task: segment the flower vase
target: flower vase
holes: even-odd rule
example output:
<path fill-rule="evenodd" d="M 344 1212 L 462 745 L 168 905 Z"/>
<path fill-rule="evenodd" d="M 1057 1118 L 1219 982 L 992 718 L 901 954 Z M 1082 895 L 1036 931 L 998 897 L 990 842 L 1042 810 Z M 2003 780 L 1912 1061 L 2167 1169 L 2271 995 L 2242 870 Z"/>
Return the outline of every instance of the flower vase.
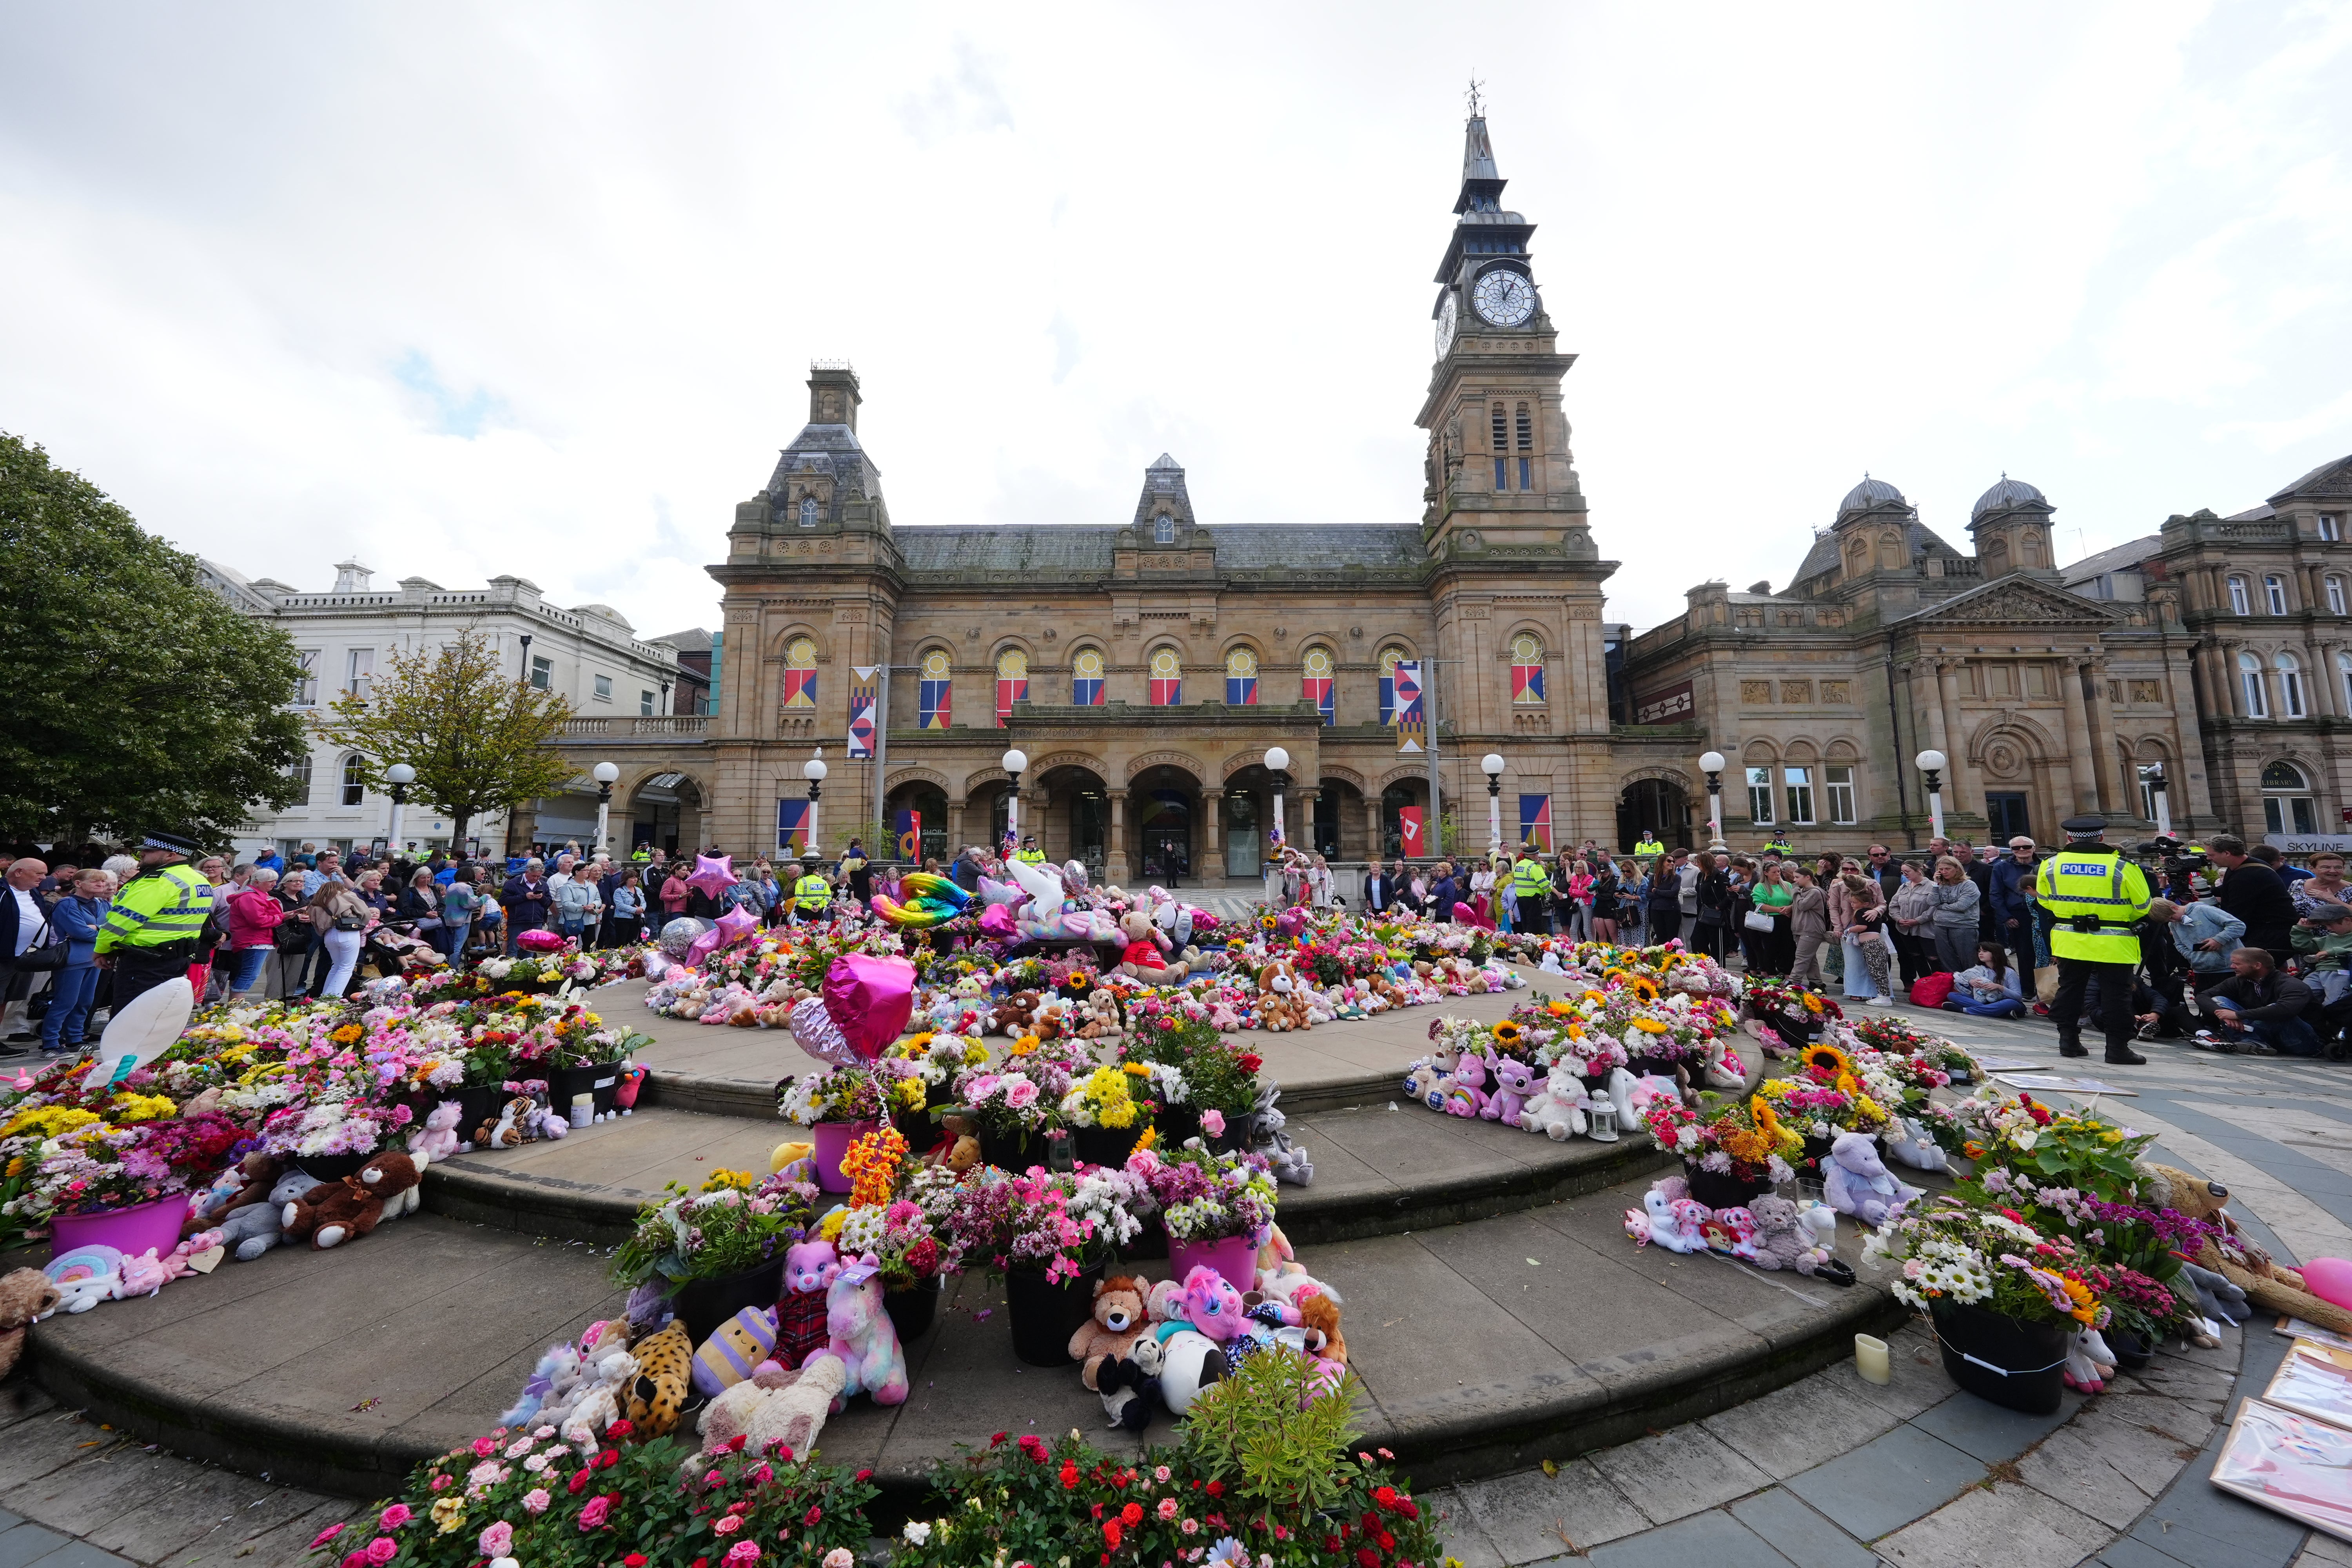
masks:
<path fill-rule="evenodd" d="M 1135 1142 L 1151 1123 L 1139 1119 L 1132 1127 L 1074 1127 L 1070 1129 L 1070 1152 L 1091 1165 L 1125 1165 L 1129 1155 L 1135 1152 Z"/>
<path fill-rule="evenodd" d="M 1209 1241 L 1183 1241 L 1171 1237 L 1169 1244 L 1171 1278 L 1181 1283 L 1194 1266 L 1207 1267 L 1223 1277 L 1238 1293 L 1256 1289 L 1256 1261 L 1260 1242 L 1246 1235 Z"/>
<path fill-rule="evenodd" d="M 1069 1366 L 1071 1337 L 1094 1311 L 1096 1281 L 1104 1276 L 1100 1263 L 1071 1279 L 1051 1282 L 1042 1268 L 1007 1268 L 1004 1273 L 1004 1309 L 1013 1324 L 1013 1353 L 1032 1366 Z"/>
<path fill-rule="evenodd" d="M 772 1308 L 782 1293 L 786 1253 L 780 1248 L 772 1258 L 731 1276 L 690 1279 L 680 1285 L 670 1303 L 697 1348 L 743 1308 Z"/>
<path fill-rule="evenodd" d="M 982 1126 L 979 1135 L 982 1156 L 984 1163 L 1013 1173 L 1024 1173 L 1034 1164 L 1044 1163 L 1043 1139 L 1033 1137 L 1025 1129 L 1003 1134 Z"/>
<path fill-rule="evenodd" d="M 1956 1385 L 1991 1403 L 2029 1415 L 2051 1415 L 2060 1407 L 2070 1325 L 2021 1320 L 1974 1306 L 1939 1301 L 1933 1307 L 1933 1321 L 1945 1368 Z"/>
<path fill-rule="evenodd" d="M 137 1257 L 153 1249 L 161 1257 L 169 1255 L 180 1242 L 182 1226 L 189 1212 L 189 1195 L 183 1193 L 131 1206 L 77 1215 L 58 1214 L 52 1216 L 53 1256 L 61 1258 L 83 1247 L 102 1245 L 114 1247 L 128 1257 Z"/>
<path fill-rule="evenodd" d="M 929 1279 L 905 1289 L 891 1289 L 885 1292 L 884 1304 L 902 1346 L 909 1344 L 932 1329 L 943 1293 L 944 1279 L 936 1275 Z"/>
<path fill-rule="evenodd" d="M 1685 1162 L 1685 1174 L 1691 1198 L 1711 1209 L 1745 1206 L 1757 1197 L 1771 1191 L 1774 1184 L 1768 1179 L 1744 1179 L 1731 1173 L 1708 1171 L 1695 1162 Z"/>
<path fill-rule="evenodd" d="M 842 1162 L 856 1140 L 879 1129 L 879 1121 L 820 1121 L 811 1127 L 820 1190 L 827 1193 L 846 1194 L 852 1190 L 855 1181 L 842 1170 Z"/>

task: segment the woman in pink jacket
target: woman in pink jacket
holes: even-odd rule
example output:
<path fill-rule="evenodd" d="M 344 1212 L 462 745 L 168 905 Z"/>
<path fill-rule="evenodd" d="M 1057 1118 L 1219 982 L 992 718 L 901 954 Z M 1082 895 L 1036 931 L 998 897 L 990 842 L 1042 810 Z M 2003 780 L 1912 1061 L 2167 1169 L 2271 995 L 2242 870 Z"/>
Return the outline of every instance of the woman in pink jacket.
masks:
<path fill-rule="evenodd" d="M 266 961 L 274 948 L 274 932 L 287 914 L 273 894 L 278 873 L 266 868 L 256 868 L 247 884 L 226 900 L 234 968 L 229 989 L 232 996 L 247 993 L 259 981 Z"/>

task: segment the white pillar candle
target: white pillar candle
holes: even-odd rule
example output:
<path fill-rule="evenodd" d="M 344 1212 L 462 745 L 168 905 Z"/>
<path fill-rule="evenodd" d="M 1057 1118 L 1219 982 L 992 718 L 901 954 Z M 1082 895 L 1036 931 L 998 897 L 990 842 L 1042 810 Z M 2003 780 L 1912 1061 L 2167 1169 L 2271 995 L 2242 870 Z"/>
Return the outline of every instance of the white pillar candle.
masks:
<path fill-rule="evenodd" d="M 1884 1341 L 1865 1334 L 1857 1333 L 1854 1338 L 1856 1368 L 1864 1381 L 1875 1384 L 1887 1384 L 1891 1380 L 1889 1348 Z"/>

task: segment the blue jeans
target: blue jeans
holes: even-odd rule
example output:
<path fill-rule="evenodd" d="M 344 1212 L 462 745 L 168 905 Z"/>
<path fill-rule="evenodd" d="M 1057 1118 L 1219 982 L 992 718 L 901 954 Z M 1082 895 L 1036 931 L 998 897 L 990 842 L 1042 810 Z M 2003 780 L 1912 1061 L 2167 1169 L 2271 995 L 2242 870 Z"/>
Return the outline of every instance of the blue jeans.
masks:
<path fill-rule="evenodd" d="M 1975 1016 L 2012 1017 L 2022 1016 L 2026 1010 L 2024 1003 L 2019 998 L 2005 997 L 1997 1003 L 1984 1004 L 1968 1000 L 1950 1000 L 1943 1004 L 1943 1009 L 1959 1012 Z"/>
<path fill-rule="evenodd" d="M 2246 1021 L 2238 1030 L 2219 1031 L 2233 1038 L 2251 1037 L 2287 1056 L 2314 1057 L 2321 1055 L 2321 1047 L 2314 1027 L 2303 1018 Z"/>
<path fill-rule="evenodd" d="M 44 1048 L 53 1049 L 64 1045 L 80 1046 L 96 990 L 99 972 L 94 963 L 69 966 L 56 973 L 49 1007 L 41 1024 L 41 1042 Z"/>
<path fill-rule="evenodd" d="M 461 959 L 468 935 L 471 921 L 449 924 L 446 920 L 443 927 L 432 934 L 434 944 L 450 963 L 455 963 Z"/>
<path fill-rule="evenodd" d="M 257 984 L 273 950 L 268 946 L 255 946 L 235 950 L 233 973 L 230 982 L 231 994 L 242 994 Z"/>

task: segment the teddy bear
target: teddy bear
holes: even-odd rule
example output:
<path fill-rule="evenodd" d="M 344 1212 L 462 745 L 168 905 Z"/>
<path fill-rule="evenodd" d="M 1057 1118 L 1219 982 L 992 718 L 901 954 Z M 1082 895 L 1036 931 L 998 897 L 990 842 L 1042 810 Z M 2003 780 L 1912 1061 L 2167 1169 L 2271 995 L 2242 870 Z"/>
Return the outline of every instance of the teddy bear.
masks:
<path fill-rule="evenodd" d="M 1907 1117 L 1896 1117 L 1880 1135 L 1888 1155 L 1906 1167 L 1927 1171 L 1949 1170 L 1946 1152 L 1927 1133 L 1916 1121 Z"/>
<path fill-rule="evenodd" d="M 1822 1278 L 1842 1285 L 1851 1285 L 1854 1279 L 1852 1268 L 1817 1242 L 1811 1228 L 1802 1223 L 1794 1202 L 1770 1194 L 1756 1196 L 1748 1206 L 1756 1226 L 1750 1261 L 1767 1270 L 1793 1270 L 1803 1276 Z"/>
<path fill-rule="evenodd" d="M 457 1129 L 462 1115 L 462 1106 L 456 1100 L 442 1100 L 428 1112 L 422 1125 L 409 1132 L 408 1146 L 412 1156 L 421 1155 L 433 1161 L 446 1161 L 458 1152 L 461 1140 Z"/>
<path fill-rule="evenodd" d="M 1840 1133 L 1833 1142 L 1829 1163 L 1824 1167 L 1826 1200 L 1831 1207 L 1874 1226 L 1898 1217 L 1906 1205 L 1923 1194 L 1920 1190 L 1902 1183 L 1888 1173 L 1877 1152 L 1876 1140 L 1872 1134 L 1848 1131 Z"/>
<path fill-rule="evenodd" d="M 1475 1119 L 1484 1112 L 1488 1097 L 1485 1089 L 1486 1067 L 1484 1058 L 1464 1051 L 1456 1063 L 1451 1079 L 1444 1089 L 1442 1108 L 1448 1115 Z"/>
<path fill-rule="evenodd" d="M 184 1236 L 209 1227 L 236 1209 L 265 1201 L 284 1169 L 277 1157 L 258 1151 L 250 1152 L 216 1179 L 210 1188 L 192 1201 L 189 1215 L 182 1226 Z"/>
<path fill-rule="evenodd" d="M 1146 1313 L 1147 1281 L 1125 1275 L 1106 1277 L 1094 1284 L 1091 1314 L 1070 1336 L 1069 1357 L 1083 1363 L 1082 1381 L 1089 1390 L 1097 1389 L 1097 1372 L 1105 1359 L 1125 1357 L 1147 1327 Z"/>
<path fill-rule="evenodd" d="M 285 1215 L 291 1204 L 322 1184 L 296 1168 L 281 1174 L 262 1202 L 243 1205 L 220 1216 L 217 1225 L 233 1258 L 250 1262 L 285 1239 Z"/>
<path fill-rule="evenodd" d="M 2155 1207 L 2170 1209 L 2221 1226 L 2224 1233 L 2219 1243 L 2209 1238 L 2189 1261 L 2221 1277 L 2243 1292 L 2246 1300 L 2258 1308 L 2290 1315 L 2340 1334 L 2352 1334 L 2352 1311 L 2309 1292 L 2300 1271 L 2275 1264 L 2265 1252 L 2244 1237 L 2226 1207 L 2230 1191 L 2224 1184 L 2194 1176 L 2177 1168 L 2142 1162 L 2139 1200 Z"/>
<path fill-rule="evenodd" d="M 996 1004 L 988 1015 L 987 1032 L 1016 1037 L 1029 1032 L 1033 1026 L 1039 998 L 1034 991 L 1020 991 Z"/>
<path fill-rule="evenodd" d="M 840 1360 L 847 1372 L 844 1386 L 835 1399 L 835 1406 L 860 1392 L 870 1394 L 877 1405 L 896 1405 L 906 1402 L 909 1390 L 904 1351 L 885 1306 L 877 1257 L 869 1252 L 852 1262 L 841 1265 L 826 1289 L 827 1345 L 809 1357 L 810 1363 L 825 1356 Z"/>
<path fill-rule="evenodd" d="M 0 1277 L 0 1378 L 14 1369 L 21 1354 L 30 1323 L 55 1310 L 63 1297 L 58 1289 L 41 1270 L 22 1267 Z"/>
<path fill-rule="evenodd" d="M 1674 1252 L 1686 1254 L 1706 1250 L 1699 1228 L 1710 1211 L 1687 1196 L 1687 1183 L 1681 1176 L 1670 1176 L 1654 1183 L 1645 1194 L 1643 1209 L 1624 1211 L 1623 1226 L 1638 1246 L 1655 1244 Z"/>
<path fill-rule="evenodd" d="M 1522 1106 L 1517 1124 L 1526 1131 L 1544 1133 L 1553 1141 L 1563 1142 L 1588 1130 L 1585 1110 L 1589 1096 L 1584 1084 L 1570 1067 L 1556 1066 L 1547 1072 L 1536 1094 Z"/>
<path fill-rule="evenodd" d="M 1532 1064 L 1512 1057 L 1488 1058 L 1488 1066 L 1496 1084 L 1480 1115 L 1483 1119 L 1499 1121 L 1509 1126 L 1519 1127 L 1521 1115 L 1528 1102 L 1537 1097 L 1538 1086 L 1536 1071 Z"/>
<path fill-rule="evenodd" d="M 831 1411 L 841 1402 L 848 1373 L 846 1363 L 830 1355 L 814 1357 L 806 1367 L 789 1371 L 772 1360 L 760 1364 L 750 1377 L 733 1384 L 711 1400 L 699 1417 L 698 1427 L 706 1454 L 718 1454 L 740 1436 L 749 1450 L 764 1453 L 777 1445 L 793 1456 L 810 1455 Z"/>
<path fill-rule="evenodd" d="M 383 1217 L 387 1202 L 416 1186 L 419 1177 L 415 1163 L 404 1153 L 394 1151 L 379 1153 L 357 1173 L 332 1184 L 322 1184 L 287 1204 L 283 1213 L 283 1229 L 288 1239 L 310 1239 L 316 1248 L 324 1249 L 372 1232 Z"/>
<path fill-rule="evenodd" d="M 820 1239 L 791 1245 L 787 1250 L 783 1294 L 775 1305 L 778 1330 L 773 1356 L 786 1367 L 797 1366 L 827 1343 L 825 1294 L 842 1268 L 832 1243 Z"/>
<path fill-rule="evenodd" d="M 1444 1086 L 1449 1081 L 1450 1072 L 1438 1066 L 1433 1058 L 1422 1058 L 1410 1064 L 1402 1084 L 1405 1096 L 1433 1110 L 1443 1110 Z"/>
<path fill-rule="evenodd" d="M 1348 1352 L 1340 1326 L 1340 1303 L 1328 1292 L 1318 1292 L 1301 1297 L 1295 1306 L 1299 1324 L 1306 1331 L 1305 1344 L 1307 1353 L 1322 1362 L 1332 1363 L 1344 1370 L 1348 1363 Z"/>
<path fill-rule="evenodd" d="M 1118 918 L 1118 931 L 1124 942 L 1116 973 L 1153 986 L 1179 983 L 1188 971 L 1167 963 L 1160 938 L 1148 911 L 1139 908 L 1129 908 Z"/>
<path fill-rule="evenodd" d="M 683 1320 L 675 1320 L 629 1347 L 637 1367 L 634 1377 L 627 1383 L 622 1412 L 639 1434 L 648 1437 L 664 1436 L 675 1428 L 690 1392 L 693 1346 Z"/>

